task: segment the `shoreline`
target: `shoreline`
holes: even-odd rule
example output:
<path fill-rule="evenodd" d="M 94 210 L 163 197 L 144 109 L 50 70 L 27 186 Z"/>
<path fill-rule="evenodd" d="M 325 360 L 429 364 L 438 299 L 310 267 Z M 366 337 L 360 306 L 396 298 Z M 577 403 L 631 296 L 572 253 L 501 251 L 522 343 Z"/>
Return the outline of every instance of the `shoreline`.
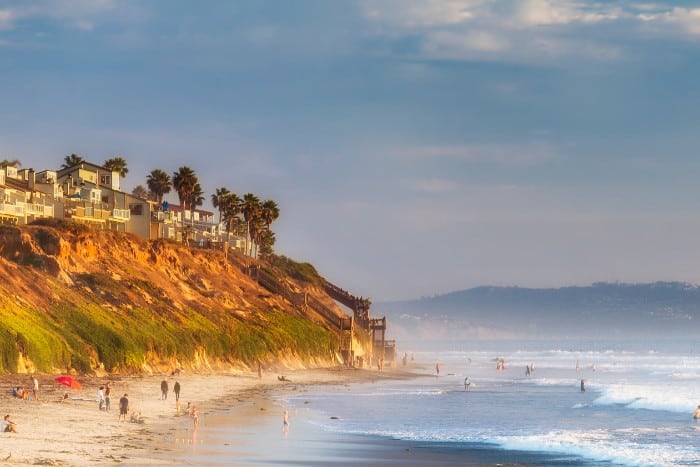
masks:
<path fill-rule="evenodd" d="M 568 459 L 547 454 L 503 450 L 498 447 L 473 443 L 447 444 L 443 443 L 400 440 L 380 436 L 334 432 L 323 428 L 314 421 L 313 406 L 290 409 L 290 424 L 285 434 L 282 428 L 282 414 L 286 408 L 279 404 L 285 393 L 296 395 L 315 385 L 349 385 L 393 379 L 408 379 L 429 376 L 421 365 L 413 365 L 408 369 L 392 368 L 380 373 L 371 369 L 326 368 L 290 371 L 285 374 L 289 381 L 278 381 L 277 374 L 267 373 L 260 379 L 252 372 L 233 374 L 193 374 L 79 378 L 83 385 L 83 390 L 72 390 L 53 382 L 54 376 L 40 376 L 40 401 L 18 399 L 11 396 L 11 387 L 18 383 L 28 383 L 29 375 L 0 377 L 0 403 L 5 413 L 10 413 L 18 424 L 18 433 L 0 433 L 0 462 L 12 465 L 206 465 L 355 465 L 359 462 L 390 465 L 481 465 L 496 464 L 519 465 L 577 465 Z M 194 431 L 192 417 L 177 414 L 172 386 L 177 379 L 182 387 L 180 400 L 182 408 L 191 402 L 200 409 L 200 426 Z M 129 394 L 131 411 L 141 411 L 147 420 L 146 424 L 118 421 L 118 399 L 125 392 Z M 110 412 L 100 411 L 96 400 L 97 388 L 111 380 L 114 388 Z M 170 387 L 167 400 L 160 400 L 160 383 L 165 376 Z M 66 389 L 72 397 L 68 402 L 58 402 Z"/>
<path fill-rule="evenodd" d="M 337 380 L 324 379 L 283 386 L 271 386 L 248 391 L 232 405 L 226 402 L 206 415 L 195 433 L 190 426 L 179 426 L 168 439 L 169 445 L 159 447 L 168 451 L 167 461 L 188 465 L 228 465 L 247 466 L 270 465 L 337 466 L 373 465 L 458 466 L 470 465 L 549 466 L 567 466 L 582 465 L 581 457 L 539 452 L 505 450 L 496 445 L 472 442 L 458 443 L 404 440 L 378 435 L 337 432 L 323 428 L 319 422 L 323 421 L 313 409 L 313 395 L 309 399 L 307 407 L 285 407 L 282 402 L 285 393 L 297 395 L 311 385 L 359 384 L 390 378 L 407 379 L 433 375 L 405 372 L 400 372 L 382 374 L 366 372 Z M 284 410 L 290 410 L 290 424 L 285 428 L 282 424 Z"/>

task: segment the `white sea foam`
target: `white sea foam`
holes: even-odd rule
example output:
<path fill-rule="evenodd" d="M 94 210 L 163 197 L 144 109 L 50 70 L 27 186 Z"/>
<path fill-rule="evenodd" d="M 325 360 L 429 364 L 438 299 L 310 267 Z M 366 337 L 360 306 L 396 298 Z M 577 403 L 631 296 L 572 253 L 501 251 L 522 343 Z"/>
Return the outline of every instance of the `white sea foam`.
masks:
<path fill-rule="evenodd" d="M 503 448 L 516 450 L 548 452 L 558 452 L 580 456 L 586 458 L 626 465 L 643 466 L 655 466 L 676 464 L 680 461 L 687 462 L 700 462 L 700 452 L 679 452 L 677 448 L 664 444 L 655 443 L 651 444 L 641 444 L 625 441 L 605 430 L 600 430 L 593 432 L 567 431 L 553 431 L 538 435 L 500 437 L 496 440 Z"/>

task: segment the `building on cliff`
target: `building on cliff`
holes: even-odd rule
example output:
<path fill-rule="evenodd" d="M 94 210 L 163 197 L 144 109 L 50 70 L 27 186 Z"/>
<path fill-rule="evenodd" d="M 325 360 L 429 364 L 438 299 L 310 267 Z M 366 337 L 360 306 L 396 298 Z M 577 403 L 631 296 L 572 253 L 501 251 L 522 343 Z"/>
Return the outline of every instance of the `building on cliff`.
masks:
<path fill-rule="evenodd" d="M 37 173 L 34 169 L 21 169 L 11 166 L 0 167 L 0 222 L 21 225 L 27 224 L 39 218 L 53 218 L 69 220 L 102 229 L 130 233 L 146 239 L 168 239 L 179 242 L 185 241 L 196 246 L 207 246 L 218 245 L 225 241 L 232 247 L 244 251 L 246 247 L 246 238 L 227 233 L 220 223 L 216 223 L 214 213 L 201 209 L 184 210 L 178 205 L 159 204 L 133 195 L 120 190 L 120 173 L 89 162 L 82 163 L 56 171 L 46 170 Z"/>

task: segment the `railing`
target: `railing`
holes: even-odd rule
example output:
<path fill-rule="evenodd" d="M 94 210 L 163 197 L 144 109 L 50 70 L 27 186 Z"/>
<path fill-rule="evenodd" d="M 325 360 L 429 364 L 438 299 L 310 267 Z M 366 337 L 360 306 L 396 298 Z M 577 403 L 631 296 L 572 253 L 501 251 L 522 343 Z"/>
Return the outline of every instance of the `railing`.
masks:
<path fill-rule="evenodd" d="M 151 220 L 154 222 L 174 222 L 176 219 L 175 213 L 167 211 L 166 212 L 162 211 L 156 211 L 151 213 Z"/>
<path fill-rule="evenodd" d="M 12 204 L 0 202 L 0 213 L 19 217 L 23 217 L 25 214 L 25 207 L 24 203 L 16 204 Z"/>
<path fill-rule="evenodd" d="M 101 209 L 97 209 L 92 206 L 75 206 L 75 216 L 78 217 L 92 218 L 98 220 L 106 220 L 110 218 L 111 212 L 106 210 Z"/>
<path fill-rule="evenodd" d="M 117 219 L 128 220 L 130 219 L 130 215 L 131 213 L 129 209 L 113 209 L 112 213 L 112 217 Z"/>
<path fill-rule="evenodd" d="M 27 215 L 52 217 L 54 214 L 54 210 L 53 206 L 49 205 L 31 204 L 26 204 L 26 213 Z"/>

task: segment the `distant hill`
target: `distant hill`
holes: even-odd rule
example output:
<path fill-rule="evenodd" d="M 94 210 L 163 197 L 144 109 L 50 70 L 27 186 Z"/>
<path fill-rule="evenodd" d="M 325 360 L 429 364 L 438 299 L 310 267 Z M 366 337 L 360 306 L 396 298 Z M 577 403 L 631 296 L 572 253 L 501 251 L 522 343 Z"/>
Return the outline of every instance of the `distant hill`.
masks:
<path fill-rule="evenodd" d="M 672 282 L 657 282 L 645 284 L 597 283 L 590 285 L 543 289 L 484 286 L 411 301 L 377 303 L 372 306 L 374 315 L 385 315 L 389 318 L 391 335 L 402 340 L 448 340 L 483 338 L 638 338 L 650 336 L 657 338 L 686 337 L 698 336 L 700 331 L 700 287 L 688 283 Z"/>

